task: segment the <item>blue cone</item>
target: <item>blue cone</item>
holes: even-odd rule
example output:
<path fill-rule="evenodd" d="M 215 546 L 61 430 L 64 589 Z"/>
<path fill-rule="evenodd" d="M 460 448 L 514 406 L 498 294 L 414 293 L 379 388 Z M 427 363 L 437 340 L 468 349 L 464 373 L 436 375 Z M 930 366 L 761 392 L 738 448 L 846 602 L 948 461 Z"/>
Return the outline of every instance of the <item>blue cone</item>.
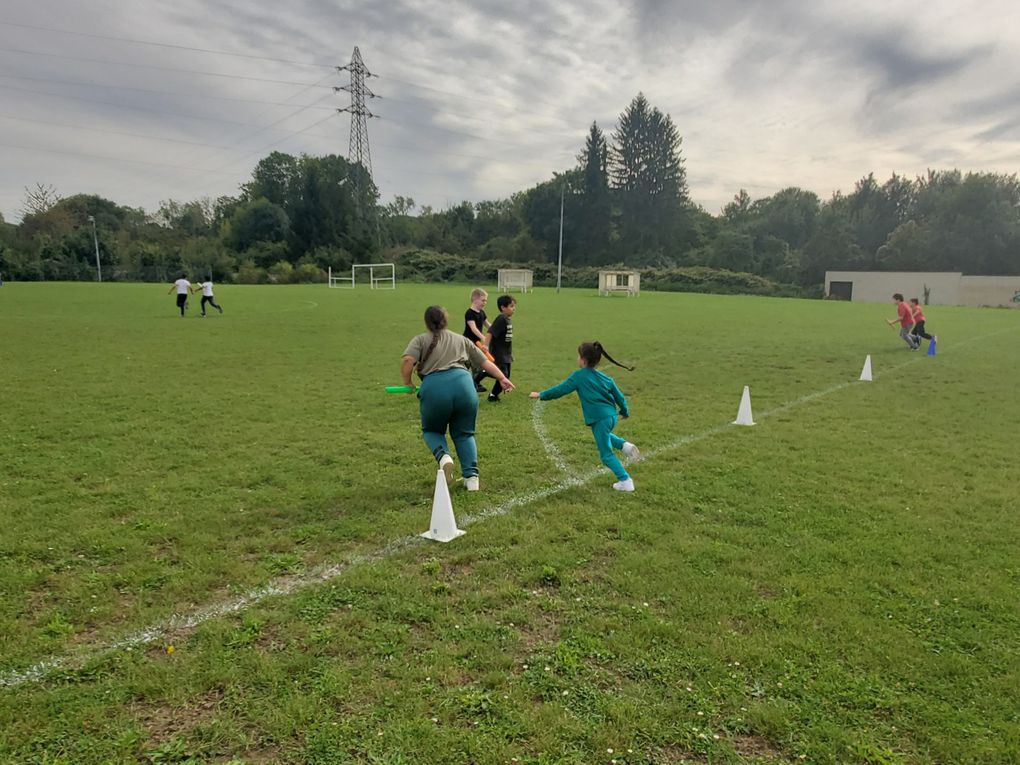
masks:
<path fill-rule="evenodd" d="M 936 356 L 936 343 L 933 338 L 929 343 L 928 349 L 927 351 L 927 355 L 932 356 Z"/>

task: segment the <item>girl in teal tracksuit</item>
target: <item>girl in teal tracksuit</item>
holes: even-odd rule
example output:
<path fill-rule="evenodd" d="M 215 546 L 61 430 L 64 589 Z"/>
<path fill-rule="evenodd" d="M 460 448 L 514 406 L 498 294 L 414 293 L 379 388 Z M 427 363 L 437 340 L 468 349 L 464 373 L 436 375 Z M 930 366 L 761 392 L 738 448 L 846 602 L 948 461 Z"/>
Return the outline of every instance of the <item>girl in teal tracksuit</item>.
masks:
<path fill-rule="evenodd" d="M 576 391 L 581 402 L 585 422 L 591 429 L 602 461 L 614 474 L 618 480 L 612 486 L 617 491 L 631 492 L 635 491 L 634 482 L 613 451 L 618 450 L 635 460 L 640 459 L 640 452 L 634 444 L 626 441 L 612 432 L 617 423 L 617 409 L 620 417 L 629 418 L 629 409 L 625 398 L 613 378 L 595 369 L 603 356 L 616 365 L 632 371 L 634 367 L 628 367 L 616 361 L 607 353 L 599 342 L 583 342 L 578 348 L 578 370 L 571 374 L 565 381 L 542 392 L 531 392 L 530 397 L 545 401 L 555 399 Z"/>

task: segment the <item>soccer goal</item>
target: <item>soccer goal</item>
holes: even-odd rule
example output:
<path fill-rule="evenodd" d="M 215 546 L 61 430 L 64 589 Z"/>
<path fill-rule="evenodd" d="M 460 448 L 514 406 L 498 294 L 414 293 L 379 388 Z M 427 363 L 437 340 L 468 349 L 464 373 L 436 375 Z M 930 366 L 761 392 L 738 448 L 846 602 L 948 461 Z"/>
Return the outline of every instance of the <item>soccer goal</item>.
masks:
<path fill-rule="evenodd" d="M 358 269 L 368 269 L 368 282 L 371 289 L 395 289 L 395 263 L 373 263 L 371 264 L 352 264 L 350 275 L 334 275 L 330 267 L 328 271 L 328 287 L 333 288 L 342 288 L 353 289 L 357 284 Z"/>
<path fill-rule="evenodd" d="M 508 292 L 512 289 L 516 288 L 525 293 L 533 289 L 533 271 L 526 269 L 498 269 L 497 276 L 497 287 L 500 292 Z"/>

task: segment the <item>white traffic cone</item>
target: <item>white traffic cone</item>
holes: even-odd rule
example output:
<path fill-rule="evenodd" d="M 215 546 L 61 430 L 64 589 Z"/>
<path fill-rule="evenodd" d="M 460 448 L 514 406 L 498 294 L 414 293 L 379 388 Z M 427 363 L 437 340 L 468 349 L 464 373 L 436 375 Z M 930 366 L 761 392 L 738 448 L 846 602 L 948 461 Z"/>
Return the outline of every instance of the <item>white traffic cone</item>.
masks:
<path fill-rule="evenodd" d="M 752 413 L 749 390 L 749 386 L 744 386 L 742 396 L 739 407 L 737 417 L 733 424 L 737 425 L 752 426 L 755 424 L 753 420 Z"/>
<path fill-rule="evenodd" d="M 448 542 L 464 534 L 463 530 L 458 529 L 454 515 L 449 490 L 444 472 L 441 468 L 437 473 L 430 526 L 430 530 L 421 534 L 422 537 L 442 542 Z"/>
<path fill-rule="evenodd" d="M 859 380 L 862 381 L 872 381 L 872 365 L 870 353 L 866 358 Z"/>

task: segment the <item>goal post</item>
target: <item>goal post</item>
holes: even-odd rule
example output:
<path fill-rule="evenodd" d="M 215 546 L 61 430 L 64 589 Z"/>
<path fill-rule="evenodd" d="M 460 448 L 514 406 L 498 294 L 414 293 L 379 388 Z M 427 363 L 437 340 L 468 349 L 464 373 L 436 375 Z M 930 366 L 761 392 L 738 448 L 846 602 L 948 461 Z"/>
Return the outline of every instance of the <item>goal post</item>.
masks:
<path fill-rule="evenodd" d="M 349 276 L 334 275 L 330 267 L 328 273 L 328 287 L 333 288 L 341 288 L 352 289 L 357 286 L 358 269 L 368 269 L 368 282 L 371 289 L 395 289 L 395 263 L 371 263 L 369 264 L 353 264 Z"/>
<path fill-rule="evenodd" d="M 524 294 L 533 289 L 533 271 L 528 269 L 498 269 L 497 274 L 497 290 L 504 292 L 508 292 L 512 289 L 520 289 Z"/>

